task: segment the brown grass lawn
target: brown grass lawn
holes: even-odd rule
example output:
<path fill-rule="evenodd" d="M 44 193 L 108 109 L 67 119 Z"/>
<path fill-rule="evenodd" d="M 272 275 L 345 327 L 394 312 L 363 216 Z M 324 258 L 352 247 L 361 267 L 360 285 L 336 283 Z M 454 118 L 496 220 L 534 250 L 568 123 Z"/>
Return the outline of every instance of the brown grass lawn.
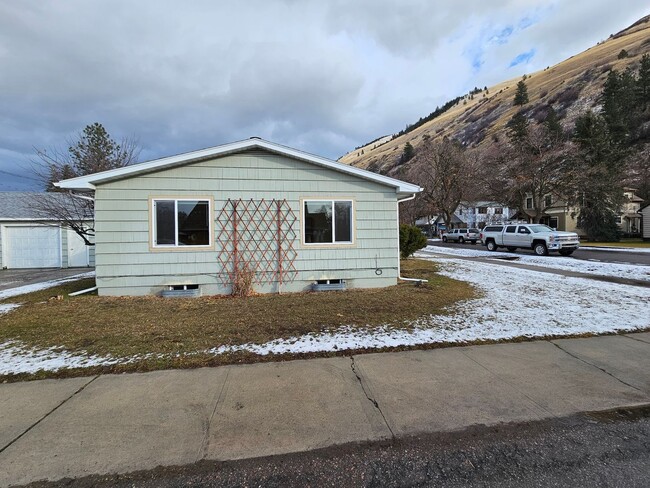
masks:
<path fill-rule="evenodd" d="M 633 239 L 621 239 L 621 241 L 615 242 L 592 242 L 585 240 L 580 243 L 585 246 L 604 247 L 614 247 L 637 248 L 650 248 L 650 241 L 644 241 L 641 239 Z"/>
<path fill-rule="evenodd" d="M 162 359 L 141 359 L 125 365 L 98 368 L 102 371 L 142 371 L 173 367 L 196 367 L 208 365 L 255 361 L 265 359 L 249 353 L 235 353 L 218 356 L 200 354 L 204 350 L 222 345 L 256 343 L 331 330 L 343 325 L 365 328 L 388 324 L 398 328 L 408 328 L 411 321 L 425 315 L 441 313 L 443 308 L 476 296 L 470 284 L 438 275 L 433 262 L 411 259 L 403 262 L 403 275 L 428 279 L 430 283 L 417 286 L 412 283 L 403 283 L 389 288 L 356 290 L 337 292 L 264 295 L 247 298 L 207 297 L 192 299 L 166 299 L 154 297 L 126 297 L 122 298 L 90 296 L 67 297 L 67 293 L 93 286 L 93 280 L 82 280 L 46 290 L 8 299 L 2 303 L 24 303 L 21 307 L 0 317 L 0 343 L 15 339 L 35 348 L 61 347 L 71 351 L 81 351 L 102 356 L 131 357 L 152 353 L 164 355 Z M 90 374 L 97 368 L 84 370 L 27 375 L 28 378 Z M 66 295 L 63 300 L 51 299 L 58 295 Z"/>

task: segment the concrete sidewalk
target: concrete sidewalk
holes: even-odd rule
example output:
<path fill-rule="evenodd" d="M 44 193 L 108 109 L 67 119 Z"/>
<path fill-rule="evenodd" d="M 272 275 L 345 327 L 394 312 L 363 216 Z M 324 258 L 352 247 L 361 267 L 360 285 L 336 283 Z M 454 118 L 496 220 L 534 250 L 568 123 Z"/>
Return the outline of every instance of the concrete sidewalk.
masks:
<path fill-rule="evenodd" d="M 302 451 L 350 442 L 383 440 L 415 434 L 461 429 L 472 425 L 525 421 L 564 416 L 578 412 L 650 403 L 650 332 L 615 336 L 479 346 L 224 367 L 30 382 L 0 385 L 0 486 L 97 474 L 119 473 L 153 468 L 159 465 L 183 465 L 203 459 L 226 460 Z"/>

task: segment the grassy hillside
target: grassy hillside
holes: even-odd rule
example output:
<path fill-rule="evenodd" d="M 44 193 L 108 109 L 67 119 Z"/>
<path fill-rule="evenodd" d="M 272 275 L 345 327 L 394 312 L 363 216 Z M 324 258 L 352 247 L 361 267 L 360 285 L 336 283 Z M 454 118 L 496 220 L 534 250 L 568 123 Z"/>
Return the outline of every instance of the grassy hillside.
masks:
<path fill-rule="evenodd" d="M 526 81 L 530 102 L 524 107 L 528 116 L 541 120 L 545 113 L 545 107 L 552 104 L 565 128 L 571 128 L 577 116 L 588 109 L 598 109 L 600 96 L 604 82 L 610 69 L 624 70 L 628 66 L 637 64 L 643 54 L 650 53 L 650 15 L 601 43 L 558 64 L 528 75 Z M 404 146 L 408 141 L 417 149 L 425 136 L 436 139 L 448 136 L 459 140 L 469 146 L 488 146 L 504 136 L 503 127 L 521 107 L 512 106 L 517 83 L 521 78 L 506 81 L 473 94 L 463 96 L 444 113 L 414 124 L 415 128 L 405 133 L 384 136 L 341 157 L 341 162 L 385 174 L 393 174 Z M 617 59 L 622 49 L 628 52 L 628 57 Z"/>

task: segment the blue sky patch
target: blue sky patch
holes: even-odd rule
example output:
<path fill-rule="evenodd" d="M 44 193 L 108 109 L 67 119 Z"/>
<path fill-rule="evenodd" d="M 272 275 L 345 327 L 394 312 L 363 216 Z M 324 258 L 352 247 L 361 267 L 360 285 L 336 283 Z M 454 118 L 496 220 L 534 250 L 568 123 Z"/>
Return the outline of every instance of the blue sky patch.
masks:
<path fill-rule="evenodd" d="M 535 55 L 537 49 L 533 48 L 528 51 L 518 55 L 510 62 L 509 66 L 510 68 L 518 65 L 528 63 Z"/>

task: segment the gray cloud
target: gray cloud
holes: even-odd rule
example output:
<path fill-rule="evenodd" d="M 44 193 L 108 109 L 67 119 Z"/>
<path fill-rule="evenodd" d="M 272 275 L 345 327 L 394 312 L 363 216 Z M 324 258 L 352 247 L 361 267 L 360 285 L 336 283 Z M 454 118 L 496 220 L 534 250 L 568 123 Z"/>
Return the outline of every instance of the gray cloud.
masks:
<path fill-rule="evenodd" d="M 5 172 L 19 174 L 34 149 L 60 145 L 90 122 L 101 121 L 115 138 L 136 136 L 143 147 L 142 158 L 153 158 L 257 135 L 315 153 L 334 158 L 364 142 L 399 129 L 471 87 L 487 85 L 550 65 L 586 48 L 646 14 L 648 8 L 634 0 L 621 0 L 614 9 L 610 1 L 508 0 L 493 2 L 462 0 L 448 6 L 426 0 L 401 2 L 382 0 L 351 2 L 284 1 L 214 2 L 71 0 L 65 2 L 35 0 L 0 3 L 0 172 L 0 189 L 15 188 L 30 180 L 13 178 Z M 526 63 L 508 68 L 517 55 L 535 48 L 535 55 Z"/>

